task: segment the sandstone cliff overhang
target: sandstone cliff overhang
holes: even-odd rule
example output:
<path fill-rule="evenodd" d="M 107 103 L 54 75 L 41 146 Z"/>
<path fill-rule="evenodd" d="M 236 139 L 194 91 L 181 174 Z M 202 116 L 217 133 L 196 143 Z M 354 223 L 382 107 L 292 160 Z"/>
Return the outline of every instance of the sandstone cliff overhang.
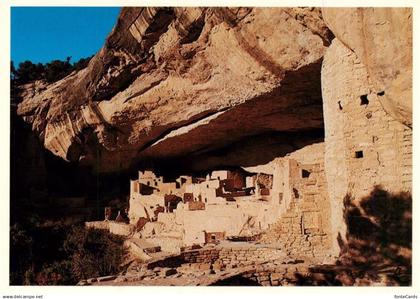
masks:
<path fill-rule="evenodd" d="M 323 21 L 320 9 L 301 8 L 123 8 L 114 28 L 103 47 L 90 62 L 88 67 L 53 84 L 37 88 L 37 83 L 25 86 L 18 112 L 39 136 L 47 149 L 63 159 L 94 167 L 98 172 L 108 172 L 126 169 L 142 160 L 198 156 L 245 140 L 276 133 L 305 132 L 323 128 L 320 70 L 323 55 L 333 36 Z M 291 142 L 284 140 L 284 146 Z"/>

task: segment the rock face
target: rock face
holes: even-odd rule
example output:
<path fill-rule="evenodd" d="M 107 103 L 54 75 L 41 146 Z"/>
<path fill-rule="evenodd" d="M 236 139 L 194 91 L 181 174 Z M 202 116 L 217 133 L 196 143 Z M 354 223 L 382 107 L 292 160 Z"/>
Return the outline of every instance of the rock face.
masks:
<path fill-rule="evenodd" d="M 382 8 L 323 8 L 322 14 L 328 26 L 339 40 L 356 54 L 366 67 L 372 91 L 381 94 L 379 99 L 385 110 L 395 119 L 408 126 L 412 126 L 412 12 L 412 8 L 400 8 L 396 9 Z"/>
<path fill-rule="evenodd" d="M 331 33 L 323 22 L 319 9 L 295 8 L 124 8 L 105 45 L 91 61 L 87 68 L 71 75 L 51 85 L 27 91 L 18 111 L 44 142 L 44 146 L 56 155 L 70 161 L 79 161 L 81 165 L 92 165 L 100 172 L 109 172 L 128 168 L 139 161 L 184 157 L 192 161 L 196 157 L 236 143 L 243 143 L 245 138 L 256 138 L 260 135 L 323 129 L 322 104 L 319 75 L 323 55 L 328 46 Z M 206 167 L 215 165 L 210 161 Z"/>

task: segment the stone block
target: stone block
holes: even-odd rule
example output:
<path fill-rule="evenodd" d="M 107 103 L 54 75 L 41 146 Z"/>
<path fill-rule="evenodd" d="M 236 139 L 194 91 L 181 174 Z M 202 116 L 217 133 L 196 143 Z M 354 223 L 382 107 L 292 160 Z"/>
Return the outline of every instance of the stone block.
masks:
<path fill-rule="evenodd" d="M 271 286 L 271 282 L 268 280 L 262 280 L 264 281 L 259 281 L 260 285 L 263 286 Z"/>
<path fill-rule="evenodd" d="M 112 275 L 108 276 L 98 277 L 97 280 L 98 282 L 102 282 L 114 280 L 118 277 L 114 275 Z"/>
<path fill-rule="evenodd" d="M 283 277 L 283 273 L 271 273 L 270 278 L 272 281 L 276 281 L 276 280 L 278 281 L 282 279 Z"/>
<path fill-rule="evenodd" d="M 202 270 L 207 271 L 205 270 L 210 270 L 211 268 L 211 264 L 209 263 L 202 263 L 199 265 L 199 269 Z"/>
<path fill-rule="evenodd" d="M 271 281 L 271 286 L 279 286 L 280 284 L 281 283 L 277 280 L 273 280 L 275 281 Z"/>
<path fill-rule="evenodd" d="M 176 269 L 175 268 L 171 268 L 164 271 L 164 276 L 167 277 L 178 273 Z"/>
<path fill-rule="evenodd" d="M 268 281 L 270 278 L 268 274 L 264 273 L 265 274 L 259 273 L 257 274 L 259 274 L 258 279 L 261 281 Z"/>

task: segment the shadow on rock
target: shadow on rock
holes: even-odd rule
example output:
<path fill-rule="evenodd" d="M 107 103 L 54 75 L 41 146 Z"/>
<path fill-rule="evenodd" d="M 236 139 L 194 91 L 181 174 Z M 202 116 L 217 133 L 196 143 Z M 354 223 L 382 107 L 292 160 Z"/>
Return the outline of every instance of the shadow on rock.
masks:
<path fill-rule="evenodd" d="M 407 286 L 411 285 L 412 249 L 412 196 L 409 192 L 391 193 L 376 185 L 369 195 L 358 200 L 349 194 L 343 200 L 343 214 L 347 229 L 345 238 L 339 234 L 337 240 L 341 248 L 340 256 L 335 265 L 322 265 L 311 267 L 309 275 L 304 276 L 296 274 L 297 285 L 354 285 L 358 286 L 371 285 L 396 285 Z"/>

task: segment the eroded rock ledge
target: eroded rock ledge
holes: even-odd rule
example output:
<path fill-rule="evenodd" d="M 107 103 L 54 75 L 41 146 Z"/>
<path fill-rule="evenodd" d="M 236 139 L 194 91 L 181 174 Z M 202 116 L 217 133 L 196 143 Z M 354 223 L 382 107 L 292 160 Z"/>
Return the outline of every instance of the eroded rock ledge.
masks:
<path fill-rule="evenodd" d="M 274 133 L 305 131 L 323 128 L 320 70 L 323 55 L 330 42 L 331 34 L 323 21 L 319 9 L 301 8 L 123 8 L 115 27 L 108 37 L 104 46 L 84 69 L 48 86 L 39 83 L 27 85 L 18 112 L 40 137 L 45 147 L 56 155 L 69 161 L 79 161 L 81 165 L 91 165 L 99 172 L 108 172 L 126 169 L 143 159 L 153 159 L 209 152 L 226 147 L 247 137 Z"/>

